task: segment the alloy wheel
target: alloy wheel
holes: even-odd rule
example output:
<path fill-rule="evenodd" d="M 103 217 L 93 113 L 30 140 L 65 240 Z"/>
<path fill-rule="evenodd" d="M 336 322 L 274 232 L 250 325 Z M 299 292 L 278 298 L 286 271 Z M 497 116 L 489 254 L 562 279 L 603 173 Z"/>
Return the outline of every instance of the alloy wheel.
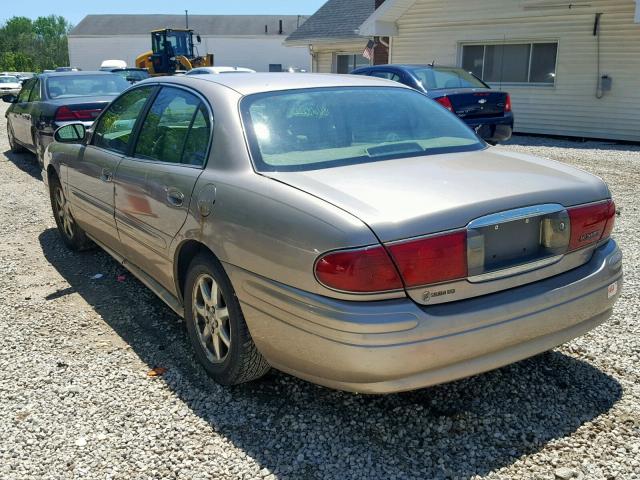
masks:
<path fill-rule="evenodd" d="M 56 214 L 58 218 L 64 234 L 70 239 L 72 239 L 74 235 L 74 221 L 69 210 L 68 203 L 61 187 L 56 185 L 54 192 L 54 197 L 56 209 Z"/>
<path fill-rule="evenodd" d="M 196 281 L 192 295 L 194 322 L 200 343 L 204 350 L 208 359 L 213 363 L 220 363 L 224 361 L 229 353 L 231 345 L 231 334 L 229 316 L 229 310 L 219 285 L 210 274 L 201 274 Z"/>

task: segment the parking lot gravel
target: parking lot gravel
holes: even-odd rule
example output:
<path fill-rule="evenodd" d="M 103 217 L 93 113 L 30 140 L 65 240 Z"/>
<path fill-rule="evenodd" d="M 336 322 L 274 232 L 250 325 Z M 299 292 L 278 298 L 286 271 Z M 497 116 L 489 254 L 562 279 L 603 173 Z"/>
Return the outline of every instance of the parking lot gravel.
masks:
<path fill-rule="evenodd" d="M 622 212 L 614 232 L 624 251 L 625 286 L 612 319 L 592 332 L 553 351 L 483 375 L 419 391 L 385 396 L 367 396 L 328 390 L 275 371 L 260 381 L 232 388 L 220 387 L 208 379 L 193 357 L 182 323 L 167 307 L 106 254 L 98 250 L 76 254 L 67 250 L 58 236 L 34 156 L 10 153 L 6 137 L 5 104 L 0 107 L 0 412 L 0 479 L 391 479 L 467 478 L 510 479 L 640 479 L 640 270 L 640 146 L 519 137 L 498 148 L 538 154 L 585 169 L 606 179 Z"/>

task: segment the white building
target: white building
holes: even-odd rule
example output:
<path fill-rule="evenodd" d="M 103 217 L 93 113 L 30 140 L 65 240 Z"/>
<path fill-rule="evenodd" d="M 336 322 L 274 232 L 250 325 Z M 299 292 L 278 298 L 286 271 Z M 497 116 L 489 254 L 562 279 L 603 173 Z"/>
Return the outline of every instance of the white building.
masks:
<path fill-rule="evenodd" d="M 201 36 L 202 43 L 195 46 L 200 54 L 213 53 L 215 65 L 240 66 L 260 71 L 276 70 L 280 66 L 284 69 L 291 67 L 310 69 L 310 57 L 307 47 L 290 48 L 283 46 L 284 38 L 301 26 L 307 17 L 299 16 L 238 15 L 189 15 L 189 27 Z M 98 69 L 102 61 L 108 59 L 123 59 L 130 66 L 135 66 L 135 59 L 139 54 L 151 49 L 151 30 L 166 28 L 185 28 L 185 15 L 88 15 L 71 31 L 68 37 L 70 65 L 85 70 Z"/>
<path fill-rule="evenodd" d="M 347 54 L 353 55 L 356 63 L 367 41 L 374 38 L 382 45 L 389 44 L 388 63 L 431 63 L 461 66 L 482 78 L 494 88 L 510 91 L 516 121 L 515 130 L 519 132 L 640 141 L 640 0 L 384 0 L 356 0 L 372 11 L 369 17 L 358 25 L 349 22 L 342 9 L 353 0 L 329 0 L 287 43 L 298 46 L 308 43 L 314 55 L 314 71 L 340 71 L 340 63 Z M 328 17 L 334 22 L 344 24 L 351 38 L 332 38 L 331 32 L 314 27 L 317 17 Z"/>

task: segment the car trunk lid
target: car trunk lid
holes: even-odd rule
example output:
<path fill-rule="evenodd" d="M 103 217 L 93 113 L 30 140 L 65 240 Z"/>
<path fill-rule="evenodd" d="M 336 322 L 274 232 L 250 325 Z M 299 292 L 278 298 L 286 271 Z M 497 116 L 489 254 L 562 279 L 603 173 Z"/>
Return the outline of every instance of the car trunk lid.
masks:
<path fill-rule="evenodd" d="M 446 96 L 452 106 L 453 112 L 463 119 L 471 118 L 490 117 L 498 117 L 504 115 L 507 102 L 507 93 L 498 91 L 474 89 L 464 89 L 448 90 L 445 95 L 433 91 L 434 98 L 439 98 Z"/>
<path fill-rule="evenodd" d="M 490 291 L 485 283 L 495 279 L 490 276 L 483 278 L 488 272 L 515 268 L 513 275 L 547 267 L 554 274 L 588 260 L 588 255 L 575 255 L 572 262 L 564 262 L 559 269 L 557 264 L 567 244 L 554 247 L 553 238 L 543 238 L 568 223 L 566 207 L 605 200 L 610 196 L 606 185 L 597 177 L 559 163 L 521 154 L 488 149 L 483 151 L 407 158 L 301 172 L 270 172 L 266 175 L 325 200 L 355 215 L 368 225 L 380 240 L 391 252 L 393 245 L 447 232 L 464 231 L 469 245 L 469 279 L 463 279 L 466 288 L 458 290 L 458 295 L 429 296 L 426 300 L 432 303 L 470 297 Z M 419 303 L 426 303 L 423 289 L 417 292 L 413 286 L 407 286 L 408 293 Z M 503 281 L 495 284 L 501 289 L 513 286 Z M 566 231 L 560 232 L 561 242 L 567 241 Z M 528 275 L 532 281 L 541 277 Z"/>

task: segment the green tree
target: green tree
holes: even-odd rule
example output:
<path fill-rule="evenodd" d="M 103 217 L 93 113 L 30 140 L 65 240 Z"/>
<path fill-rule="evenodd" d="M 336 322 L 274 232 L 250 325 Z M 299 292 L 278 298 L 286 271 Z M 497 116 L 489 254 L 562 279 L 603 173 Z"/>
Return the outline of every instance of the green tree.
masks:
<path fill-rule="evenodd" d="M 72 26 L 61 16 L 51 15 L 38 18 L 34 20 L 24 17 L 13 17 L 0 26 L 0 70 L 31 71 L 41 71 L 45 69 L 53 69 L 59 66 L 69 65 L 67 35 Z"/>

